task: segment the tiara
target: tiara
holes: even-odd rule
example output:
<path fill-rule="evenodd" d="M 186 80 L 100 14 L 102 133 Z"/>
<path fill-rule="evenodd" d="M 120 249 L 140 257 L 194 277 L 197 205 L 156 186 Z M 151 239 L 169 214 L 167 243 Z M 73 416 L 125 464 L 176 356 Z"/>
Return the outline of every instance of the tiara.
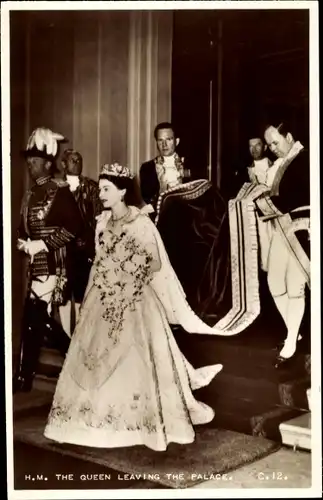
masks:
<path fill-rule="evenodd" d="M 112 164 L 105 164 L 102 166 L 100 174 L 104 174 L 112 176 L 124 177 L 133 178 L 133 176 L 128 167 L 120 165 L 119 163 L 116 163 Z"/>

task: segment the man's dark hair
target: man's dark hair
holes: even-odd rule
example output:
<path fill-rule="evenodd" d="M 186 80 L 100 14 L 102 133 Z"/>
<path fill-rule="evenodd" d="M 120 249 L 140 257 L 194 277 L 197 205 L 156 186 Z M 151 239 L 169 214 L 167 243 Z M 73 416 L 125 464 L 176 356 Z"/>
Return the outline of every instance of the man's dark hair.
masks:
<path fill-rule="evenodd" d="M 167 129 L 171 129 L 173 132 L 175 138 L 177 137 L 176 134 L 176 132 L 174 126 L 169 122 L 161 122 L 155 127 L 154 132 L 154 137 L 156 141 L 157 139 L 157 134 L 159 130 Z"/>
<path fill-rule="evenodd" d="M 72 156 L 74 161 L 82 165 L 83 161 L 82 155 L 77 151 L 72 149 L 65 149 L 62 155 L 61 161 L 62 163 L 66 163 L 68 159 Z"/>
<path fill-rule="evenodd" d="M 249 141 L 253 139 L 260 139 L 264 145 L 264 141 L 265 142 L 263 137 L 261 133 L 259 134 L 260 133 L 256 133 L 254 134 L 250 134 L 248 140 Z"/>

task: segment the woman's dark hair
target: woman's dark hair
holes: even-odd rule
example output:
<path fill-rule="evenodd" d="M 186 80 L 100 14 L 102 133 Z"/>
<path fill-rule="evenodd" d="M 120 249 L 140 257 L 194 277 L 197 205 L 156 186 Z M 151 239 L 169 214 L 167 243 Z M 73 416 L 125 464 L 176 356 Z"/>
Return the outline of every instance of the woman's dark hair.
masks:
<path fill-rule="evenodd" d="M 134 206 L 140 208 L 144 207 L 144 202 L 142 198 L 140 189 L 139 184 L 136 178 L 133 178 L 104 174 L 99 175 L 99 180 L 103 179 L 107 180 L 111 182 L 120 190 L 126 190 L 124 201 L 127 206 Z"/>

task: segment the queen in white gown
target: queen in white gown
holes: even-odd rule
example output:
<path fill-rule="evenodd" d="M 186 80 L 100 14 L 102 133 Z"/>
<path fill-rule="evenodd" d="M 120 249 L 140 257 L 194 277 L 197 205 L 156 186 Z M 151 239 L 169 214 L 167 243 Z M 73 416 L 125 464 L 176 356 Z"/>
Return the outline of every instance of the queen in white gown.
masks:
<path fill-rule="evenodd" d="M 188 333 L 217 334 L 215 330 L 205 324 L 195 315 L 186 302 L 183 290 L 170 264 L 158 231 L 148 215 L 130 203 L 133 181 L 128 168 L 115 164 L 104 166 L 99 179 L 100 197 L 106 209 L 98 218 L 96 234 L 96 255 L 80 314 L 58 382 L 44 434 L 47 438 L 63 443 L 105 448 L 144 445 L 154 450 L 164 451 L 170 442 L 185 444 L 193 442 L 195 436 L 193 425 L 209 423 L 214 417 L 213 409 L 194 398 L 192 391 L 207 385 L 222 368 L 220 364 L 194 369 L 180 352 L 171 330 L 169 323 L 181 324 Z"/>

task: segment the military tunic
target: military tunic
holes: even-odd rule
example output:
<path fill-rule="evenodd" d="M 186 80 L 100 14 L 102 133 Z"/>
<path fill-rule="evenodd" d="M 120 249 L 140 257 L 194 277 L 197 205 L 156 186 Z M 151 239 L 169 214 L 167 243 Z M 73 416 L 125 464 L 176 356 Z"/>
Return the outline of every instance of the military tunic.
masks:
<path fill-rule="evenodd" d="M 56 276 L 60 278 L 65 277 L 66 273 L 66 258 L 67 248 L 80 232 L 82 228 L 82 217 L 66 182 L 48 177 L 37 178 L 36 184 L 27 192 L 22 203 L 21 216 L 21 223 L 18 232 L 18 237 L 26 241 L 29 237 L 32 240 L 43 240 L 48 250 L 37 253 L 33 258 L 30 264 L 30 279 L 33 280 L 41 276 Z M 64 300 L 62 295 L 59 292 L 54 301 L 60 303 Z M 57 283 L 59 287 L 59 279 Z"/>

